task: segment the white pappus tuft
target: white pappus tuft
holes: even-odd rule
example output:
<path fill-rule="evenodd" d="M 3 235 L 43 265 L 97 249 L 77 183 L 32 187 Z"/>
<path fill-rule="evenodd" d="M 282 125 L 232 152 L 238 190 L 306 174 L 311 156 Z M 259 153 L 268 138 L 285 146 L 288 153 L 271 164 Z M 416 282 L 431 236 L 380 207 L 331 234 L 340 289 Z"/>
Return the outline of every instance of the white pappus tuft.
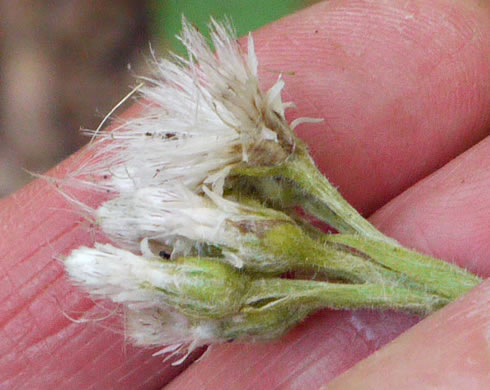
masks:
<path fill-rule="evenodd" d="M 126 121 L 110 132 L 101 132 L 96 135 L 100 142 L 89 167 L 85 167 L 81 175 L 108 178 L 101 183 L 102 187 L 120 193 L 128 193 L 143 187 L 164 185 L 178 180 L 193 191 L 199 191 L 203 183 L 209 184 L 215 192 L 221 193 L 224 180 L 233 166 L 242 161 L 252 165 L 267 165 L 284 161 L 295 148 L 294 133 L 283 116 L 287 105 L 282 102 L 281 93 L 284 83 L 280 78 L 273 87 L 265 93 L 261 91 L 257 74 L 257 61 L 251 34 L 248 41 L 248 55 L 244 54 L 236 41 L 233 30 L 228 24 L 222 25 L 213 20 L 211 24 L 211 38 L 217 53 L 212 52 L 205 38 L 184 19 L 181 39 L 188 52 L 188 60 L 175 55 L 170 59 L 154 59 L 154 75 L 142 78 L 145 84 L 139 91 L 144 107 L 139 117 Z"/>
<path fill-rule="evenodd" d="M 204 195 L 197 195 L 179 184 L 171 188 L 163 187 L 146 187 L 106 202 L 95 211 L 96 221 L 109 238 L 132 250 L 141 250 L 142 239 L 162 244 L 166 248 L 172 248 L 171 258 L 189 255 L 205 255 L 199 248 L 201 244 L 210 245 L 222 252 L 221 260 L 240 268 L 245 265 L 260 262 L 265 264 L 278 261 L 271 258 L 267 261 L 267 256 L 259 248 L 256 231 L 266 231 L 268 225 L 274 226 L 280 223 L 293 223 L 287 216 L 274 210 L 244 205 L 224 198 L 203 187 Z"/>
<path fill-rule="evenodd" d="M 153 355 L 160 355 L 167 354 L 166 360 L 170 359 L 178 354 L 183 354 L 181 358 L 173 362 L 172 365 L 179 365 L 197 348 L 210 344 L 225 341 L 220 338 L 219 321 L 202 319 L 193 321 L 176 311 L 153 308 L 154 309 L 132 310 L 127 310 L 126 317 L 127 331 L 131 340 L 135 345 L 144 346 L 167 346 Z"/>
<path fill-rule="evenodd" d="M 159 306 L 164 305 L 164 301 L 150 288 L 141 288 L 145 285 L 162 286 L 178 283 L 176 276 L 167 271 L 171 265 L 151 259 L 141 257 L 125 250 L 117 248 L 108 244 L 96 244 L 94 248 L 81 247 L 73 251 L 65 261 L 65 270 L 76 283 L 88 288 L 93 296 L 108 298 L 117 303 L 123 303 L 130 307 L 137 308 Z"/>

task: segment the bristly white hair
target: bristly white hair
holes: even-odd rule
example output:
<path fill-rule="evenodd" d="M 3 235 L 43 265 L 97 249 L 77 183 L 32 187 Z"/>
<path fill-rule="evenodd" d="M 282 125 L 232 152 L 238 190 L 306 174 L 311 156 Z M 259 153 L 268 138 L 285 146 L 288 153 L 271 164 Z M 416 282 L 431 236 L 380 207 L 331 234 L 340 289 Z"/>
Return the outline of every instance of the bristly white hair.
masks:
<path fill-rule="evenodd" d="M 258 244 L 259 238 L 254 230 L 265 232 L 268 225 L 274 226 L 280 223 L 294 223 L 285 214 L 269 209 L 245 205 L 222 197 L 203 187 L 205 194 L 197 195 L 187 188 L 177 183 L 171 189 L 167 186 L 142 188 L 130 194 L 122 195 L 101 205 L 95 213 L 97 223 L 110 239 L 129 249 L 138 251 L 142 248 L 141 243 L 149 240 L 162 244 L 167 248 L 172 248 L 172 258 L 189 255 L 199 255 L 198 247 L 202 244 L 208 244 L 220 249 L 223 256 L 220 260 L 239 268 L 247 266 L 256 268 L 260 264 L 281 268 L 282 264 L 278 259 L 263 253 Z"/>
<path fill-rule="evenodd" d="M 193 307 L 199 304 L 203 309 L 216 310 L 216 306 L 212 300 L 203 300 L 197 293 L 197 300 L 186 294 L 186 289 L 195 289 L 199 282 L 199 273 L 204 274 L 211 272 L 209 268 L 201 267 L 200 262 L 196 265 L 162 261 L 155 257 L 151 258 L 136 255 L 108 244 L 96 244 L 95 248 L 82 247 L 73 251 L 65 261 L 65 269 L 74 282 L 88 288 L 92 296 L 109 298 L 114 302 L 124 304 L 126 308 L 126 324 L 127 336 L 137 345 L 154 346 L 168 345 L 158 353 L 160 354 L 173 352 L 169 357 L 182 352 L 187 355 L 173 364 L 180 364 L 196 347 L 222 341 L 219 331 L 219 320 L 199 318 L 192 315 L 188 316 L 178 311 L 175 307 Z M 234 294 L 234 290 L 225 293 L 224 301 Z M 214 289 L 215 283 L 207 287 Z M 222 313 L 215 311 L 218 318 Z M 228 288 L 225 280 L 223 280 L 224 286 Z M 226 311 L 228 306 L 225 301 Z"/>
<path fill-rule="evenodd" d="M 95 214 L 97 223 L 109 238 L 123 246 L 136 251 L 140 249 L 142 238 L 163 243 L 167 243 L 174 247 L 175 240 L 182 238 L 192 241 L 203 241 L 221 243 L 225 240 L 223 226 L 227 219 L 233 219 L 244 215 L 239 204 L 220 198 L 222 207 L 218 206 L 205 196 L 199 196 L 184 186 L 178 183 L 174 186 L 148 187 L 139 189 L 129 194 L 125 194 L 104 203 L 96 210 Z"/>
<path fill-rule="evenodd" d="M 243 53 L 229 24 L 211 23 L 211 38 L 216 50 L 215 54 L 199 31 L 184 19 L 181 40 L 188 52 L 188 60 L 173 54 L 171 59 L 154 59 L 154 75 L 143 79 L 146 84 L 139 90 L 144 106 L 143 111 L 139 117 L 128 120 L 112 131 L 98 133 L 99 145 L 90 165 L 82 170 L 82 176 L 93 175 L 98 179 L 106 178 L 99 183 L 103 188 L 120 193 L 125 193 L 149 186 L 159 186 L 171 182 L 179 181 L 192 190 L 199 191 L 202 184 L 208 182 L 216 193 L 222 192 L 223 182 L 234 164 L 245 162 L 252 165 L 268 165 L 282 162 L 294 151 L 295 141 L 292 129 L 285 119 L 284 112 L 287 105 L 282 102 L 281 93 L 284 83 L 281 79 L 265 93 L 260 90 L 257 72 L 258 62 L 254 49 L 252 35 L 248 40 L 248 54 Z"/>
<path fill-rule="evenodd" d="M 208 320 L 204 319 L 196 320 L 191 320 L 185 316 L 171 309 L 153 308 L 154 309 L 130 310 L 126 312 L 126 323 L 128 336 L 133 344 L 146 347 L 151 346 L 166 346 L 153 355 L 167 355 L 164 360 L 168 360 L 179 354 L 183 356 L 171 364 L 174 365 L 179 365 L 197 348 L 210 344 L 226 341 L 220 338 L 219 320 Z"/>
<path fill-rule="evenodd" d="M 141 287 L 147 284 L 158 287 L 179 284 L 175 276 L 168 270 L 173 266 L 155 259 L 144 258 L 127 251 L 108 244 L 96 244 L 94 248 L 81 247 L 73 251 L 64 262 L 66 271 L 74 282 L 87 288 L 94 297 L 110 298 L 113 302 L 122 303 L 131 308 L 159 307 L 165 304 L 164 300 L 156 294 L 154 289 Z"/>

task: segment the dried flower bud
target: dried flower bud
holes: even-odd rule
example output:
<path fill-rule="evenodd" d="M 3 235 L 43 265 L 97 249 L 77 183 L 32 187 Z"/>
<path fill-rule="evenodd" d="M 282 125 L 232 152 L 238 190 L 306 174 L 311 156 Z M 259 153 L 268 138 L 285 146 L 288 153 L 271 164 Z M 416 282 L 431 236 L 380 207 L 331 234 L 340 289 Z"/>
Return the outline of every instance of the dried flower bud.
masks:
<path fill-rule="evenodd" d="M 104 232 L 115 241 L 134 250 L 139 249 L 141 240 L 146 239 L 162 243 L 167 247 L 173 248 L 172 258 L 191 255 L 209 255 L 201 250 L 203 245 L 211 246 L 217 250 L 221 260 L 240 268 L 244 267 L 263 272 L 282 272 L 290 269 L 297 256 L 286 253 L 281 257 L 279 249 L 273 253 L 265 251 L 264 238 L 284 224 L 299 231 L 292 220 L 283 213 L 257 205 L 251 206 L 228 200 L 205 189 L 207 195 L 201 196 L 195 194 L 183 186 L 175 186 L 171 189 L 164 187 L 148 187 L 104 203 L 96 212 L 97 220 Z"/>
<path fill-rule="evenodd" d="M 145 258 L 107 244 L 90 248 L 82 247 L 72 252 L 65 262 L 66 270 L 73 280 L 88 289 L 93 296 L 106 297 L 118 303 L 123 303 L 132 308 L 158 307 L 164 305 L 169 305 L 192 317 L 218 318 L 234 313 L 241 307 L 243 297 L 248 287 L 249 280 L 247 276 L 236 271 L 230 266 L 206 259 L 183 258 L 171 262 L 156 258 Z"/>

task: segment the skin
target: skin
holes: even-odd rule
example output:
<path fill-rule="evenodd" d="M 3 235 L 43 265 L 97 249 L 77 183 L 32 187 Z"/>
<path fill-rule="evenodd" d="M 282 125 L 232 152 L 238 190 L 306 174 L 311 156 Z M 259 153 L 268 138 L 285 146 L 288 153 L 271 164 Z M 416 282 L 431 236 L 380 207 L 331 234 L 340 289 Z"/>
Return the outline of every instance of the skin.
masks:
<path fill-rule="evenodd" d="M 294 101 L 299 108 L 288 117 L 292 120 L 298 115 L 325 118 L 324 124 L 302 125 L 297 133 L 307 141 L 320 168 L 352 203 L 371 219 L 381 230 L 407 246 L 456 263 L 484 277 L 489 277 L 490 225 L 490 74 L 487 67 L 490 54 L 490 9 L 487 1 L 400 1 L 380 2 L 331 0 L 284 19 L 253 33 L 265 87 L 278 76 L 271 69 L 283 71 L 286 84 L 284 99 Z M 99 307 L 69 282 L 58 259 L 76 247 L 101 240 L 48 181 L 38 180 L 0 201 L 0 333 L 0 384 L 6 388 L 158 389 L 168 384 L 168 389 L 303 389 L 400 388 L 484 389 L 489 380 L 490 354 L 490 280 L 484 283 L 454 303 L 422 321 L 402 313 L 358 311 L 323 311 L 316 314 L 278 341 L 267 345 L 226 345 L 215 347 L 198 363 L 188 366 L 198 353 L 176 368 L 151 355 L 154 351 L 130 346 L 123 339 L 120 316 Z M 78 160 L 75 156 L 54 169 L 49 175 L 62 177 L 74 169 Z M 80 319 L 109 316 L 106 321 L 75 323 L 63 314 Z M 95 206 L 101 200 L 87 193 L 79 195 Z M 125 115 L 137 115 L 138 107 L 133 107 Z"/>

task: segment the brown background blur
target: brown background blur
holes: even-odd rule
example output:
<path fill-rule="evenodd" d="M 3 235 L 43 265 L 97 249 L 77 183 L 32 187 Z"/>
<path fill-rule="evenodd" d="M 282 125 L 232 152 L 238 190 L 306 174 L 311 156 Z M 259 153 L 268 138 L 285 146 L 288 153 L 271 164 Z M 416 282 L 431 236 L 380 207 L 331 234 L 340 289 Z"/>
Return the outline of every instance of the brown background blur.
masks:
<path fill-rule="evenodd" d="M 129 86 L 134 84 L 134 73 L 144 58 L 142 51 L 147 52 L 149 39 L 146 3 L 138 0 L 96 1 L 69 0 L 53 1 L 26 0 L 22 1 L 0 0 L 0 197 L 5 196 L 33 178 L 25 170 L 42 173 L 78 149 L 88 138 L 80 134 L 80 127 L 95 129 L 105 114 L 129 91 Z M 127 70 L 130 63 L 133 70 Z"/>
<path fill-rule="evenodd" d="M 159 54 L 165 54 L 168 48 L 179 51 L 178 43 L 174 36 L 180 31 L 181 15 L 185 14 L 205 34 L 210 15 L 219 18 L 230 16 L 239 36 L 319 0 L 0 0 L 0 197 L 6 196 L 31 180 L 33 176 L 27 172 L 43 173 L 82 146 L 89 138 L 80 134 L 80 128 L 95 129 L 103 118 L 136 84 L 135 75 L 147 74 L 146 59 L 149 55 L 150 42 Z"/>

